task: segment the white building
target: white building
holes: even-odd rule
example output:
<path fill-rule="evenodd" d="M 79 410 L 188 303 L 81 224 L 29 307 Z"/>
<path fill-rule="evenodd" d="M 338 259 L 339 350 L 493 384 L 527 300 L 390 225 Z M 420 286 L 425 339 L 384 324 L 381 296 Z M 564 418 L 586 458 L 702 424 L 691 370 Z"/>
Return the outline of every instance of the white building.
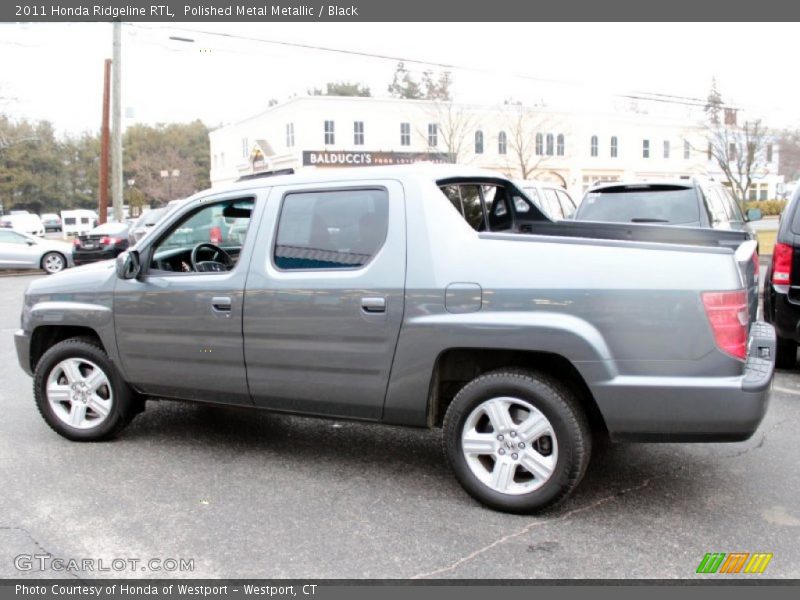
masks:
<path fill-rule="evenodd" d="M 639 180 L 704 176 L 725 179 L 709 155 L 701 108 L 671 105 L 658 106 L 656 102 L 621 100 L 605 109 L 589 112 L 561 112 L 545 108 L 527 108 L 516 105 L 486 106 L 385 98 L 312 96 L 298 97 L 272 107 L 259 114 L 210 132 L 211 186 L 218 186 L 261 171 L 387 164 L 424 160 L 457 162 L 494 170 L 509 176 L 555 181 L 568 188 L 578 199 L 590 184 L 603 180 Z M 770 162 L 760 171 L 754 196 L 776 198 L 778 144 L 769 150 Z"/>

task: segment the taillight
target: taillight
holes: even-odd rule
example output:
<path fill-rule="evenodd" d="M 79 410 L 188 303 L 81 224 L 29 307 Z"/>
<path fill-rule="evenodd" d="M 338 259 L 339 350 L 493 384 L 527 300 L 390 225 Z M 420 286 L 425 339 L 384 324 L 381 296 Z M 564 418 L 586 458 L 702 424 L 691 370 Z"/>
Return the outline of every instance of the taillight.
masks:
<path fill-rule="evenodd" d="M 103 245 L 114 245 L 119 241 L 121 241 L 117 238 L 105 236 L 100 239 L 100 244 Z"/>
<path fill-rule="evenodd" d="M 775 285 L 790 285 L 791 279 L 791 272 L 793 249 L 791 245 L 783 243 L 776 243 L 773 250 L 772 269 L 772 283 Z"/>
<path fill-rule="evenodd" d="M 702 292 L 702 299 L 709 322 L 718 348 L 724 352 L 736 358 L 743 360 L 746 355 L 747 333 L 747 327 L 749 319 L 746 290 L 724 292 Z"/>
<path fill-rule="evenodd" d="M 222 235 L 220 227 L 214 226 L 210 228 L 209 236 L 210 234 L 210 242 L 214 244 L 220 243 L 222 239 Z"/>

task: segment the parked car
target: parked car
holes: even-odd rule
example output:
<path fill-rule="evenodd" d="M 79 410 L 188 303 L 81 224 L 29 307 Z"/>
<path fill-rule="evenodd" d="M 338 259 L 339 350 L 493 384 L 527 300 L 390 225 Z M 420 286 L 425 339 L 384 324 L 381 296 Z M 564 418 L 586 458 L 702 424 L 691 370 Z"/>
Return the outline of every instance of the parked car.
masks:
<path fill-rule="evenodd" d="M 50 274 L 57 273 L 72 265 L 71 245 L 61 241 L 44 239 L 7 228 L 0 228 L 0 269 L 41 269 Z"/>
<path fill-rule="evenodd" d="M 75 209 L 71 210 L 65 210 L 61 211 L 62 228 L 64 236 L 76 236 L 86 233 L 92 229 L 97 225 L 98 216 L 95 211 L 86 209 Z"/>
<path fill-rule="evenodd" d="M 555 185 L 543 182 L 528 180 L 515 181 L 515 183 L 534 203 L 546 216 L 553 220 L 571 219 L 576 209 L 576 205 L 569 193 L 564 189 Z"/>
<path fill-rule="evenodd" d="M 795 190 L 790 201 L 782 213 L 771 260 L 765 276 L 763 292 L 763 312 L 765 320 L 775 326 L 777 337 L 777 350 L 776 365 L 781 368 L 795 368 L 797 361 L 797 352 L 800 339 L 800 208 L 800 185 Z"/>
<path fill-rule="evenodd" d="M 46 233 L 47 232 L 53 231 L 58 232 L 62 231 L 61 219 L 58 214 L 49 213 L 41 215 L 41 219 Z"/>
<path fill-rule="evenodd" d="M 446 456 L 460 484 L 479 501 L 504 511 L 527 512 L 550 506 L 572 493 L 588 466 L 594 434 L 638 441 L 732 441 L 750 438 L 765 414 L 773 372 L 775 338 L 772 326 L 747 320 L 747 273 L 756 243 L 740 236 L 736 249 L 721 246 L 726 233 L 702 229 L 582 223 L 567 227 L 548 221 L 516 185 L 492 172 L 451 165 L 408 165 L 313 171 L 239 183 L 199 193 L 164 218 L 136 246 L 118 257 L 115 270 L 101 264 L 29 284 L 15 341 L 20 364 L 33 377 L 36 402 L 44 419 L 57 433 L 71 440 L 103 440 L 119 434 L 151 396 L 267 409 L 284 412 L 443 429 Z M 218 217 L 249 221 L 250 227 L 218 244 L 193 234 Z M 536 213 L 548 235 L 529 235 Z M 662 242 L 650 241 L 662 229 Z"/>
<path fill-rule="evenodd" d="M 72 254 L 75 265 L 80 265 L 114 258 L 129 247 L 128 235 L 129 231 L 129 225 L 125 223 L 106 223 L 96 227 L 87 233 L 80 235 L 73 240 Z"/>
<path fill-rule="evenodd" d="M 44 225 L 38 215 L 22 211 L 12 211 L 11 213 L 0 218 L 3 222 L 8 224 L 14 230 L 27 234 L 40 237 L 44 237 L 45 233 Z"/>
<path fill-rule="evenodd" d="M 756 232 L 747 223 L 761 219 L 761 212 L 757 209 L 752 209 L 743 214 L 738 204 L 726 187 L 719 182 L 696 178 L 684 180 L 651 182 L 611 182 L 599 184 L 589 189 L 585 195 L 574 216 L 575 221 L 627 223 L 676 226 L 709 229 L 727 237 L 727 232 L 736 232 L 742 237 L 728 241 L 736 245 L 743 239 L 758 240 Z M 748 275 L 750 320 L 755 320 L 758 309 L 759 264 L 758 259 L 758 245 Z"/>
<path fill-rule="evenodd" d="M 133 245 L 139 241 L 169 210 L 165 207 L 150 210 L 141 215 L 132 225 L 129 232 L 129 244 Z"/>
<path fill-rule="evenodd" d="M 752 209 L 743 214 L 738 204 L 726 187 L 719 182 L 691 179 L 671 181 L 636 182 L 612 182 L 596 185 L 588 190 L 575 214 L 575 220 L 633 223 L 650 223 L 747 231 L 754 240 L 756 236 L 747 223 L 761 218 L 760 210 Z"/>

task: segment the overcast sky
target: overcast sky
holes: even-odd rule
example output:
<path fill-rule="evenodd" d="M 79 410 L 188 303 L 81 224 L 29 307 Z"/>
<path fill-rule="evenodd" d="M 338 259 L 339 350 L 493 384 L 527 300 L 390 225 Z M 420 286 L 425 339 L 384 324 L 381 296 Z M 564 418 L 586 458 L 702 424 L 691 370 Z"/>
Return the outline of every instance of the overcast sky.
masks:
<path fill-rule="evenodd" d="M 271 98 L 282 100 L 333 80 L 360 81 L 371 87 L 374 95 L 385 95 L 397 61 L 290 47 L 241 39 L 247 37 L 320 46 L 468 67 L 472 70 L 453 69 L 455 100 L 491 104 L 510 97 L 526 101 L 543 99 L 554 108 L 574 108 L 608 100 L 618 93 L 645 92 L 705 98 L 714 76 L 725 101 L 761 117 L 770 126 L 800 126 L 797 82 L 787 61 L 797 56 L 795 24 L 517 24 L 241 23 L 131 24 L 123 26 L 123 109 L 127 114 L 126 123 L 185 121 L 200 118 L 210 126 L 235 121 L 264 110 Z M 0 24 L 0 110 L 16 118 L 49 119 L 60 131 L 79 132 L 100 127 L 103 59 L 111 56 L 112 30 L 111 24 Z M 419 72 L 429 67 L 408 62 L 409 69 Z M 212 36 L 200 31 L 224 33 L 239 37 Z M 171 36 L 192 39 L 192 43 L 170 40 Z"/>

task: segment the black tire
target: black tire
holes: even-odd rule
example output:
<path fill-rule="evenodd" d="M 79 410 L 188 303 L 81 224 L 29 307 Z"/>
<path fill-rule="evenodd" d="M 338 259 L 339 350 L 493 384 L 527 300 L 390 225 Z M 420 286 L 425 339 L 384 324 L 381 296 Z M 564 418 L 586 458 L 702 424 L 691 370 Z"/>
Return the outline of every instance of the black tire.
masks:
<path fill-rule="evenodd" d="M 143 407 L 143 400 L 124 382 L 106 353 L 96 341 L 90 338 L 71 338 L 54 345 L 41 358 L 35 368 L 33 383 L 35 402 L 40 413 L 48 425 L 61 436 L 74 441 L 101 441 L 111 439 L 120 433 Z M 51 372 L 63 361 L 70 358 L 84 359 L 90 361 L 102 370 L 110 384 L 112 399 L 110 409 L 104 419 L 95 426 L 87 428 L 76 428 L 64 422 L 56 414 L 47 397 L 47 382 Z"/>
<path fill-rule="evenodd" d="M 458 480 L 467 492 L 480 502 L 492 508 L 511 513 L 532 513 L 551 507 L 567 497 L 579 483 L 584 475 L 591 455 L 591 434 L 587 418 L 571 391 L 555 379 L 543 373 L 514 369 L 504 369 L 485 374 L 468 383 L 455 397 L 446 412 L 443 429 L 443 442 L 445 455 Z M 550 423 L 555 434 L 558 452 L 552 473 L 538 489 L 516 495 L 498 492 L 480 480 L 470 468 L 462 450 L 462 431 L 471 413 L 486 400 L 503 396 L 521 399 L 540 411 Z"/>
<path fill-rule="evenodd" d="M 776 367 L 782 369 L 791 369 L 795 368 L 797 360 L 797 352 L 798 344 L 793 340 L 777 336 L 776 351 Z"/>
<path fill-rule="evenodd" d="M 54 251 L 44 254 L 41 260 L 40 267 L 48 274 L 54 274 L 62 271 L 67 268 L 67 260 L 65 256 L 59 252 Z"/>

